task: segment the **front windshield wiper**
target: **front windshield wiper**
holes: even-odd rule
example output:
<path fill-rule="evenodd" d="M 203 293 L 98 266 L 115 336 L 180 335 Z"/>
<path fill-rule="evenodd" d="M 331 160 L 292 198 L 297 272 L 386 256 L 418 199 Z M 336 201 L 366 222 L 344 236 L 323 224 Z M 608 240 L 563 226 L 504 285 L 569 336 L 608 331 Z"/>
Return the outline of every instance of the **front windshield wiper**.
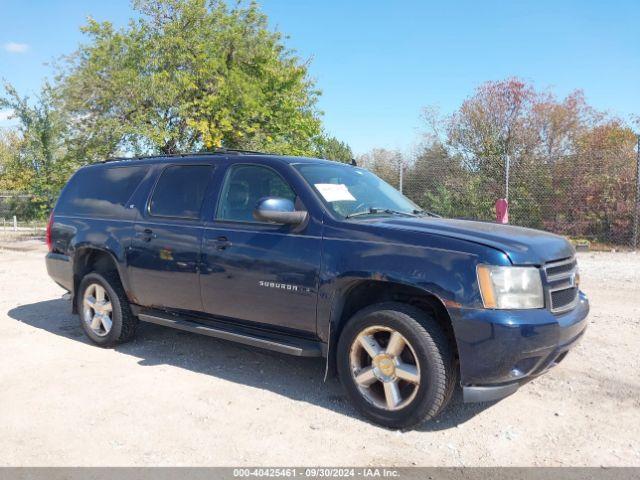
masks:
<path fill-rule="evenodd" d="M 352 213 L 344 217 L 346 219 L 352 218 L 356 217 L 383 213 L 395 215 L 401 215 L 411 217 L 415 217 L 418 215 L 415 213 L 399 211 L 391 209 L 383 209 L 372 207 L 367 210 Z"/>
<path fill-rule="evenodd" d="M 428 216 L 436 218 L 441 218 L 441 216 L 437 214 L 430 211 L 424 210 L 416 210 L 418 209 L 414 210 L 412 212 L 418 216 Z"/>

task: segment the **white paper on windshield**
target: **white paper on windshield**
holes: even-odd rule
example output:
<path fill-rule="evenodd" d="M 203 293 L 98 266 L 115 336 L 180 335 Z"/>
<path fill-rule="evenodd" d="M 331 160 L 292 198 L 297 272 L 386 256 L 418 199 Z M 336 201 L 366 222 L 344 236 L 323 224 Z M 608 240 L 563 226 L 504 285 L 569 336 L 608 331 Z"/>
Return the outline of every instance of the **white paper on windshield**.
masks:
<path fill-rule="evenodd" d="M 314 184 L 317 189 L 327 202 L 346 201 L 355 201 L 355 198 L 350 192 L 345 184 L 324 184 Z"/>

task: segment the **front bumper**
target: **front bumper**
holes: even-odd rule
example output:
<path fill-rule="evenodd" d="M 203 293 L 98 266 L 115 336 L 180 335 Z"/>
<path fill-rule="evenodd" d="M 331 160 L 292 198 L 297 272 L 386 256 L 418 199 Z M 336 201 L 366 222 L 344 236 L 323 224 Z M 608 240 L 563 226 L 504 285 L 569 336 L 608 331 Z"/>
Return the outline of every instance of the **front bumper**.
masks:
<path fill-rule="evenodd" d="M 554 315 L 546 309 L 518 310 L 454 309 L 450 311 L 459 354 L 461 383 L 463 388 L 464 401 L 472 402 L 497 400 L 515 392 L 520 385 L 543 373 L 563 360 L 567 353 L 581 338 L 586 328 L 589 304 L 585 295 L 580 291 L 578 305 L 569 312 L 559 315 Z"/>

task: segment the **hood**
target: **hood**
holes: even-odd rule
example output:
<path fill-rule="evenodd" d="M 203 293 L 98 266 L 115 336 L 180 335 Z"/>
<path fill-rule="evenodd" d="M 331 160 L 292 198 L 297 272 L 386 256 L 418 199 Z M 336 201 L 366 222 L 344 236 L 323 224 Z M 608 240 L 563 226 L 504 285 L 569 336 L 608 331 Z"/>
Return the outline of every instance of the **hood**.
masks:
<path fill-rule="evenodd" d="M 488 246 L 503 251 L 510 259 L 513 264 L 525 265 L 529 264 L 540 265 L 550 261 L 571 257 L 575 252 L 573 246 L 563 237 L 543 231 L 527 228 L 487 222 L 453 219 L 426 217 L 415 218 L 401 217 L 383 217 L 370 222 L 380 227 L 406 230 L 421 233 L 450 237 Z"/>

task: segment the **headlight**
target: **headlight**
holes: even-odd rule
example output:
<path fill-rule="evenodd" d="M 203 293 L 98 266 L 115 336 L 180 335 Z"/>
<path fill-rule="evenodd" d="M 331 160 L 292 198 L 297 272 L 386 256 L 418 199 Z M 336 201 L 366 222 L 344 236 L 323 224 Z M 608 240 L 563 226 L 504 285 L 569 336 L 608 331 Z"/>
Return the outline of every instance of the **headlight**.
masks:
<path fill-rule="evenodd" d="M 544 298 L 541 277 L 539 269 L 534 267 L 497 266 L 489 265 L 478 265 L 477 274 L 481 295 L 485 308 L 500 309 L 531 309 L 544 307 Z"/>

